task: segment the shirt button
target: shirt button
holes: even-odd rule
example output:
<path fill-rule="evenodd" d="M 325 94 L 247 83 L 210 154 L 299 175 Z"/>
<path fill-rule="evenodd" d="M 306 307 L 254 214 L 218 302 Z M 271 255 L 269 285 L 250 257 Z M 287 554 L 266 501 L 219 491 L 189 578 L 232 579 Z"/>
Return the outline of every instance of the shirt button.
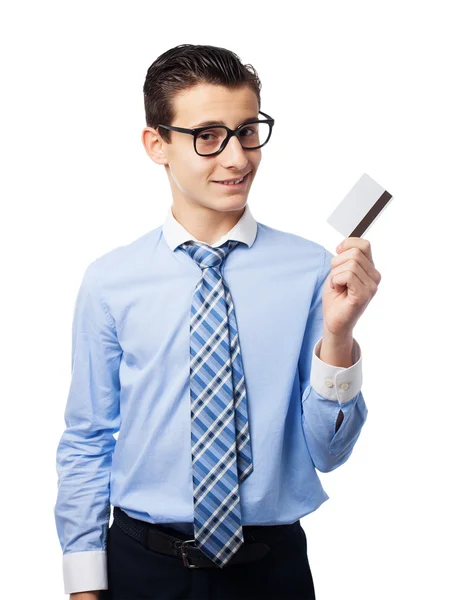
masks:
<path fill-rule="evenodd" d="M 333 382 L 330 380 L 325 380 L 326 385 L 329 387 L 333 387 Z"/>
<path fill-rule="evenodd" d="M 346 390 L 349 388 L 349 384 L 348 383 L 344 383 L 340 385 L 341 389 Z"/>

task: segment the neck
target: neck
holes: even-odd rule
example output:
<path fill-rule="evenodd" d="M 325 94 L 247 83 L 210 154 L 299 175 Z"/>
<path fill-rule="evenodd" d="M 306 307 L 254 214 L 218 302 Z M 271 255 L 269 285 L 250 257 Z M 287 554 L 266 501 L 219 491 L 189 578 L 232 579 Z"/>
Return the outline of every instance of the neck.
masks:
<path fill-rule="evenodd" d="M 197 239 L 205 242 L 211 245 L 232 229 L 241 218 L 247 206 L 236 210 L 226 211 L 218 211 L 203 206 L 199 206 L 193 210 L 191 205 L 186 206 L 173 202 L 171 208 L 174 218 L 191 234 Z"/>

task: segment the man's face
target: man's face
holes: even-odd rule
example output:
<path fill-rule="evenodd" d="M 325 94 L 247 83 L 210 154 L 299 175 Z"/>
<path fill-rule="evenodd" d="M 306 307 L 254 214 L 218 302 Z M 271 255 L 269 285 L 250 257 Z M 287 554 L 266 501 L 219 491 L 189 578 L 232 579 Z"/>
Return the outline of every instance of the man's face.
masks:
<path fill-rule="evenodd" d="M 248 194 L 262 157 L 261 149 L 251 150 L 244 150 L 237 136 L 231 137 L 223 151 L 215 156 L 200 156 L 195 152 L 192 135 L 171 131 L 171 144 L 160 141 L 158 162 L 165 165 L 169 179 L 175 203 L 181 204 L 198 205 L 220 211 L 231 211 L 240 209 L 245 206 Z M 203 121 L 220 120 L 228 127 L 234 129 L 248 118 L 260 118 L 256 94 L 247 86 L 232 90 L 217 85 L 207 84 L 197 84 L 196 86 L 180 93 L 174 98 L 175 118 L 170 125 L 192 129 L 199 126 Z M 238 178 L 250 171 L 243 186 L 234 187 L 213 182 Z"/>

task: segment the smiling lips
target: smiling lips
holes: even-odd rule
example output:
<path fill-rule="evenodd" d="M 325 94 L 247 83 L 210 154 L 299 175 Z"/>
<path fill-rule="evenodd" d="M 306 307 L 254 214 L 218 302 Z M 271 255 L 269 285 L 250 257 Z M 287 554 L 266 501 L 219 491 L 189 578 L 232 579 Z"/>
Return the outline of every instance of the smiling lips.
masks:
<path fill-rule="evenodd" d="M 213 182 L 228 186 L 240 186 L 243 184 L 245 184 L 249 173 L 248 173 L 243 176 L 243 177 L 239 183 L 232 183 L 232 181 L 238 181 L 238 179 L 233 180 L 213 181 Z"/>

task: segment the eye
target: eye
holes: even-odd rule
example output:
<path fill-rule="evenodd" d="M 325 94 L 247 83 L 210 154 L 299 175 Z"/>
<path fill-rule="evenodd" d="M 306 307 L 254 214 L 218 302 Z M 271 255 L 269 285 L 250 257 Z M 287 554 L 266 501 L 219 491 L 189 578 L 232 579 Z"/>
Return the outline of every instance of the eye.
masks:
<path fill-rule="evenodd" d="M 255 128 L 247 127 L 246 127 L 241 130 L 239 135 L 243 137 L 248 137 L 248 136 L 253 134 L 257 132 L 256 131 Z M 244 132 L 249 132 L 245 135 L 244 136 Z"/>
<path fill-rule="evenodd" d="M 213 133 L 207 132 L 205 132 L 201 134 L 200 133 L 198 137 L 204 141 L 210 141 L 210 139 L 216 137 Z M 206 137 L 209 136 L 211 137 Z"/>

